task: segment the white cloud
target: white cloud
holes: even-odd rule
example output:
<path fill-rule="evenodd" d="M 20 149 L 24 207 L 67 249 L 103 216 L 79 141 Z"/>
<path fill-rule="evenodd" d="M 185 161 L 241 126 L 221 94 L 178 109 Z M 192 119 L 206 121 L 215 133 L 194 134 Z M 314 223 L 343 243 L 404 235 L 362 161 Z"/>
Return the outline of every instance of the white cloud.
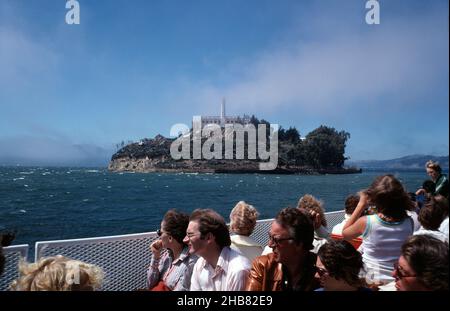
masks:
<path fill-rule="evenodd" d="M 338 110 L 344 113 L 358 105 L 373 105 L 385 109 L 380 98 L 389 98 L 389 108 L 396 106 L 410 109 L 411 102 L 430 93 L 442 79 L 448 79 L 448 25 L 446 13 L 432 10 L 414 19 L 401 17 L 394 21 L 384 20 L 384 24 L 377 26 L 360 25 L 353 31 L 346 24 L 339 29 L 328 29 L 328 35 L 318 34 L 324 30 L 308 29 L 308 37 L 317 32 L 317 39 L 304 40 L 300 32 L 299 37 L 292 39 L 290 43 L 279 48 L 273 48 L 248 61 L 236 75 L 234 81 L 227 86 L 218 87 L 212 82 L 191 85 L 188 97 L 206 107 L 219 102 L 222 96 L 227 96 L 229 106 L 239 110 L 238 106 L 244 106 L 246 111 L 273 111 L 280 107 L 296 107 L 308 111 L 333 116 Z M 361 31 L 360 27 L 374 27 L 365 29 Z"/>

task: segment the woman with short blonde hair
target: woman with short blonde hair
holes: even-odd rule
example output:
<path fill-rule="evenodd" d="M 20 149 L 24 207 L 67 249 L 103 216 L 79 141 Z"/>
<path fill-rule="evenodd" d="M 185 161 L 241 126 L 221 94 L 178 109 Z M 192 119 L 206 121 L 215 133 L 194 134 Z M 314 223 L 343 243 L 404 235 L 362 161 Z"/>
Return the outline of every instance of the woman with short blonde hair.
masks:
<path fill-rule="evenodd" d="M 11 283 L 11 290 L 16 291 L 92 291 L 100 288 L 103 281 L 104 273 L 100 267 L 77 260 L 73 260 L 64 256 L 58 255 L 59 256 L 42 258 L 37 263 L 28 263 L 23 261 L 19 263 L 19 269 L 20 277 Z"/>
<path fill-rule="evenodd" d="M 254 241 L 250 236 L 255 228 L 257 219 L 259 215 L 255 207 L 252 206 L 243 201 L 239 201 L 230 213 L 230 231 L 233 235 L 231 237 L 231 248 L 241 253 L 251 261 L 256 257 L 261 255 L 263 249 L 261 245 Z"/>

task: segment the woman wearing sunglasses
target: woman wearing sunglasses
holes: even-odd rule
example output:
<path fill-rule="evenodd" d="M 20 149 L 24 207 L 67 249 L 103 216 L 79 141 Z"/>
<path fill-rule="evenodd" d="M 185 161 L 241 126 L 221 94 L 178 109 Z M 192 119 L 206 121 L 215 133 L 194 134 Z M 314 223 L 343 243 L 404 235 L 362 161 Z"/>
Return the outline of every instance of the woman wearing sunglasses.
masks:
<path fill-rule="evenodd" d="M 189 255 L 189 249 L 187 245 L 182 242 L 185 236 L 189 221 L 189 215 L 173 210 L 169 210 L 165 215 L 161 223 L 161 227 L 157 232 L 159 239 L 153 242 L 150 246 L 152 257 L 150 266 L 147 273 L 148 289 L 155 291 L 174 291 L 189 290 L 190 286 L 190 281 L 193 268 L 197 259 L 196 255 Z"/>
<path fill-rule="evenodd" d="M 321 288 L 317 289 L 317 291 L 369 291 L 371 290 L 363 286 L 363 281 L 360 279 L 359 274 L 363 266 L 362 256 L 350 243 L 344 240 L 334 241 L 336 240 L 332 240 L 325 244 L 319 249 L 316 265 L 316 278 L 320 279 Z"/>
<path fill-rule="evenodd" d="M 449 290 L 449 248 L 448 243 L 443 242 L 431 236 L 425 235 L 416 235 L 409 238 L 402 247 L 401 255 L 394 269 L 393 276 L 395 279 L 395 286 L 398 291 L 436 291 Z"/>

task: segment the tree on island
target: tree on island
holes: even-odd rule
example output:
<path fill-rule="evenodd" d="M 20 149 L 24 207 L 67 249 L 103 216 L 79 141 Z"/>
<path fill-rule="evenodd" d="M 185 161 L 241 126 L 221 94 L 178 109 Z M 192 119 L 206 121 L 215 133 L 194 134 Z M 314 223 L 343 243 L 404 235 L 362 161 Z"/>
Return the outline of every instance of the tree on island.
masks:
<path fill-rule="evenodd" d="M 346 160 L 349 159 L 344 155 L 347 140 L 350 138 L 350 133 L 343 131 L 338 132 L 337 130 L 331 127 L 321 126 L 314 130 L 307 135 L 305 140 L 300 144 L 298 146 L 296 156 L 307 165 L 317 168 L 341 168 Z"/>

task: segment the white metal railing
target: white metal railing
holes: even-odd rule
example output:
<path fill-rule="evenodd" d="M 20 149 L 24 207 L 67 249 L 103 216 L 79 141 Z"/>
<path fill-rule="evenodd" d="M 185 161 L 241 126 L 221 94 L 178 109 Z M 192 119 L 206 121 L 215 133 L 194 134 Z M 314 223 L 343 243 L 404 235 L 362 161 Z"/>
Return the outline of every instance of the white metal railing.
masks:
<path fill-rule="evenodd" d="M 146 272 L 151 260 L 151 253 L 148 246 L 158 237 L 155 231 L 146 233 L 79 239 L 51 241 L 36 242 L 35 247 L 35 262 L 43 257 L 61 255 L 101 266 L 105 273 L 105 277 L 102 289 L 107 291 L 130 290 L 142 289 L 146 287 Z M 19 251 L 26 257 L 28 245 L 22 245 L 6 248 L 7 265 L 8 273 L 1 278 L 0 290 L 6 290 L 12 280 L 18 276 L 17 267 L 18 257 L 10 255 L 15 254 Z M 267 245 L 268 236 L 268 232 L 273 219 L 267 219 L 263 220 L 259 220 L 251 237 L 262 245 Z M 344 219 L 344 211 L 333 212 L 325 213 L 329 230 Z M 16 253 L 12 252 L 15 248 Z"/>
<path fill-rule="evenodd" d="M 4 291 L 8 289 L 11 282 L 16 279 L 19 275 L 18 270 L 18 264 L 21 259 L 27 260 L 29 245 L 27 244 L 23 244 L 21 245 L 16 245 L 3 248 L 3 252 L 6 260 L 3 274 L 0 277 L 0 291 Z"/>

